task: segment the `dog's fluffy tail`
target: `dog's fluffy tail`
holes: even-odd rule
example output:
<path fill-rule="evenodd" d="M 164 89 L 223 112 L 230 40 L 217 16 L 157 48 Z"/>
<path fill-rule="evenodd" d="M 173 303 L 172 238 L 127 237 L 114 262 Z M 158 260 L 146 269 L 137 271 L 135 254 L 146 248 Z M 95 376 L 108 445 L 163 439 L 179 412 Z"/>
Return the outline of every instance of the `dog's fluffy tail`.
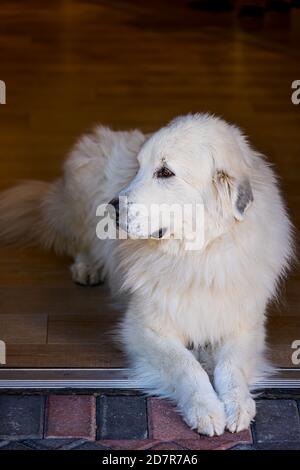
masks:
<path fill-rule="evenodd" d="M 70 208 L 66 206 L 66 197 L 62 179 L 53 183 L 49 183 L 38 181 L 26 181 L 19 184 L 0 193 L 0 244 L 10 244 L 22 246 L 27 245 L 41 245 L 47 249 L 53 249 L 59 253 L 63 253 L 72 254 L 75 241 L 73 240 L 70 232 L 71 226 Z"/>

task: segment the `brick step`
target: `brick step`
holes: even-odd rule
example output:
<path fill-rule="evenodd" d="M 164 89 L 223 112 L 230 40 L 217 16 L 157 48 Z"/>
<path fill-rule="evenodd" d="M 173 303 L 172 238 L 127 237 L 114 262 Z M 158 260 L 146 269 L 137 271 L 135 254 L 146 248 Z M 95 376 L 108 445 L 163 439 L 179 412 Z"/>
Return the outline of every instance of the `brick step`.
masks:
<path fill-rule="evenodd" d="M 300 448 L 300 430 L 299 401 L 294 399 L 257 399 L 257 417 L 252 429 L 235 434 L 227 432 L 218 437 L 209 438 L 202 436 L 188 428 L 174 408 L 168 401 L 155 398 L 146 398 L 138 394 L 125 395 L 120 390 L 120 394 L 41 394 L 4 394 L 0 395 L 0 449 L 77 449 L 81 450 L 98 449 L 164 449 L 173 450 L 188 449 L 193 450 L 216 449 L 279 448 Z"/>

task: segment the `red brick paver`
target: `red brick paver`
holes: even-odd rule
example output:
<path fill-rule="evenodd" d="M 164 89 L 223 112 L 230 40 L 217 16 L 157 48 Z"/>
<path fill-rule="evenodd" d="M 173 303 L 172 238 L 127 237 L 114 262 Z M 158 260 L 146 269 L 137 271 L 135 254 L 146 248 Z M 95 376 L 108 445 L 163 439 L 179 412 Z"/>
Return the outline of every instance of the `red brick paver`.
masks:
<path fill-rule="evenodd" d="M 150 449 L 153 450 L 188 450 L 177 443 L 173 442 L 162 442 L 160 443 L 155 445 Z"/>
<path fill-rule="evenodd" d="M 103 446 L 111 449 L 120 450 L 144 450 L 152 448 L 153 446 L 161 444 L 162 443 L 158 440 L 144 439 L 146 440 L 102 440 L 96 441 Z"/>
<path fill-rule="evenodd" d="M 150 398 L 148 401 L 148 416 L 149 438 L 165 442 L 170 441 L 185 449 L 197 450 L 228 449 L 240 443 L 252 443 L 252 438 L 250 429 L 239 433 L 233 433 L 225 432 L 222 436 L 210 437 L 201 436 L 196 432 L 190 429 L 185 423 L 175 409 L 168 401 L 155 398 Z"/>
<path fill-rule="evenodd" d="M 94 396 L 88 395 L 51 395 L 48 397 L 47 416 L 47 421 L 45 437 L 48 438 L 80 438 L 90 440 L 95 440 L 96 424 L 96 400 Z"/>
<path fill-rule="evenodd" d="M 155 398 L 148 398 L 148 416 L 149 438 L 165 441 L 169 441 L 177 439 L 199 439 L 198 433 L 190 429 L 184 422 L 180 415 L 176 411 L 175 409 L 168 401 Z"/>

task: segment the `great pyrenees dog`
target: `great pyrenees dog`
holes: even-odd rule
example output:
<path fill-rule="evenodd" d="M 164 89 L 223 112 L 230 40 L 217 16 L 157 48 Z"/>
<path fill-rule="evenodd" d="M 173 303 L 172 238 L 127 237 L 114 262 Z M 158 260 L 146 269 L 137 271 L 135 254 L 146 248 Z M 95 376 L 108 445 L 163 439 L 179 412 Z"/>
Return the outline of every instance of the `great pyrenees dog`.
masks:
<path fill-rule="evenodd" d="M 119 334 L 133 370 L 149 392 L 172 400 L 188 425 L 202 434 L 210 436 L 222 434 L 225 429 L 236 432 L 246 429 L 255 415 L 255 403 L 251 395 L 251 388 L 257 379 L 270 368 L 265 357 L 265 315 L 268 302 L 276 295 L 278 283 L 286 273 L 293 255 L 292 227 L 279 190 L 276 176 L 264 157 L 253 149 L 239 129 L 219 118 L 206 114 L 192 114 L 175 119 L 152 135 L 145 135 L 139 131 L 116 132 L 104 127 L 97 127 L 93 134 L 84 136 L 77 144 L 66 160 L 63 177 L 54 183 L 26 182 L 4 192 L 0 195 L 0 240 L 9 243 L 38 242 L 61 253 L 67 253 L 75 259 L 71 267 L 73 279 L 82 284 L 96 284 L 106 278 L 113 294 L 127 304 Z M 183 216 L 183 235 L 179 237 L 173 222 L 159 226 L 160 215 L 153 224 L 149 224 L 147 211 L 136 210 L 136 205 L 148 209 L 153 205 L 199 205 L 202 209 L 202 245 L 196 249 L 187 249 L 193 237 L 191 221 Z M 97 232 L 97 209 L 110 201 L 114 211 L 119 233 L 129 235 L 99 239 Z M 127 214 L 126 224 L 121 221 L 121 212 Z"/>

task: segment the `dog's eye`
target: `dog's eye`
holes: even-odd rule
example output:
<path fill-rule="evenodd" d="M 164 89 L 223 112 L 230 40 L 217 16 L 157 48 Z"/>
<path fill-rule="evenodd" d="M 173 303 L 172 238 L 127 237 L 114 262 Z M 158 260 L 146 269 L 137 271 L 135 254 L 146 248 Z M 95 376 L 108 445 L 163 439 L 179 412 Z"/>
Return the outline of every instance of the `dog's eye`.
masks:
<path fill-rule="evenodd" d="M 155 172 L 155 176 L 158 178 L 168 178 L 176 175 L 171 171 L 171 170 L 166 167 L 162 167 Z"/>

